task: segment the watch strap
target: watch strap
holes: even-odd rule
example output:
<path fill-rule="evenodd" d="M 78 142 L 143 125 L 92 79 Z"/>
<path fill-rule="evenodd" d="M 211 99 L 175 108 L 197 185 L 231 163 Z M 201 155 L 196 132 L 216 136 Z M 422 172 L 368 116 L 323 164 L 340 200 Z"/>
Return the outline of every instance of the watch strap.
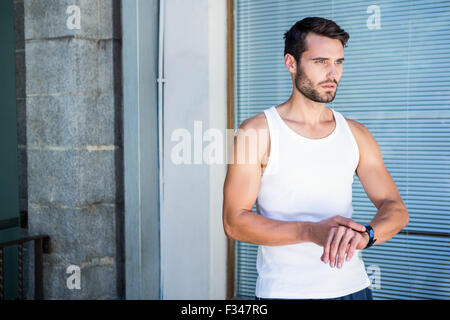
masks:
<path fill-rule="evenodd" d="M 369 236 L 369 240 L 365 249 L 371 247 L 377 240 L 378 239 L 374 239 L 374 231 L 372 227 L 368 224 L 366 224 L 364 225 L 366 230 L 365 231 Z"/>

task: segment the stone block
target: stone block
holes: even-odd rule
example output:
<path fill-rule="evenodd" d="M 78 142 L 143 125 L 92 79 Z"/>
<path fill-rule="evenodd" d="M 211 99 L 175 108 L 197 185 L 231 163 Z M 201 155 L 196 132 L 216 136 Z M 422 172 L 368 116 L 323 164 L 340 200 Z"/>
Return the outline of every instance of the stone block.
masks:
<path fill-rule="evenodd" d="M 79 209 L 41 206 L 30 202 L 29 223 L 29 234 L 48 234 L 51 239 L 51 253 L 43 255 L 44 275 L 44 299 L 117 299 L 117 293 L 121 291 L 123 260 L 124 251 L 118 249 L 117 243 L 123 241 L 123 205 L 94 205 Z M 67 279 L 71 274 L 67 273 L 67 268 L 72 265 L 80 266 L 81 278 L 81 289 L 71 289 L 67 287 Z M 25 278 L 34 280 L 34 246 L 28 246 L 28 261 L 25 266 Z M 34 293 L 34 283 L 30 282 L 26 286 L 26 297 L 33 298 Z"/>
<path fill-rule="evenodd" d="M 67 284 L 67 279 L 72 275 L 67 272 L 67 266 L 59 265 L 44 264 L 43 278 L 44 278 L 44 300 L 108 300 L 117 299 L 118 293 L 117 284 L 117 273 L 115 263 L 111 264 L 108 257 L 95 259 L 102 262 L 93 264 L 80 268 L 80 289 L 74 288 L 70 289 Z M 34 293 L 32 288 L 27 295 L 33 297 Z M 46 259 L 44 255 L 44 263 Z"/>
<path fill-rule="evenodd" d="M 120 0 L 60 0 L 25 0 L 24 5 L 24 11 L 26 23 L 25 34 L 25 40 L 36 39 L 44 39 L 71 36 L 77 36 L 95 39 L 108 39 L 120 37 Z M 79 29 L 76 23 L 76 12 L 69 7 L 76 6 L 79 8 Z"/>
<path fill-rule="evenodd" d="M 27 96 L 36 95 L 66 93 L 76 93 L 114 95 L 114 81 L 119 81 L 119 79 L 115 79 L 114 74 L 115 67 L 113 58 L 116 51 L 120 50 L 119 46 L 112 40 L 100 41 L 92 41 L 83 39 L 67 38 L 48 41 L 32 41 L 26 43 L 26 70 L 27 74 L 26 89 Z"/>
<path fill-rule="evenodd" d="M 46 96 L 30 96 L 27 100 L 27 130 L 28 134 L 27 139 L 29 146 L 59 146 L 66 147 L 70 146 L 75 147 L 98 145 L 114 145 L 115 141 L 116 101 L 114 96 L 99 96 L 77 95 L 66 94 L 68 95 Z"/>
<path fill-rule="evenodd" d="M 116 247 L 115 243 L 116 235 L 116 215 L 121 213 L 116 211 L 116 206 L 113 204 L 97 204 L 79 208 L 51 207 L 43 206 L 30 202 L 29 205 L 29 230 L 30 234 L 46 234 L 50 236 L 51 240 L 51 254 L 46 255 L 45 263 L 52 265 L 62 265 L 67 267 L 72 264 L 81 266 L 84 262 L 92 260 L 100 256 L 110 257 L 114 260 L 116 256 Z"/>
<path fill-rule="evenodd" d="M 117 299 L 117 287 L 116 266 L 112 264 L 110 265 L 99 265 L 87 267 L 81 269 L 81 285 L 80 289 L 73 289 L 71 290 L 67 288 L 66 280 L 69 274 L 65 273 L 66 269 L 58 266 L 47 268 L 46 273 L 48 281 L 44 289 L 44 297 L 47 299 L 84 300 L 108 300 Z"/>
<path fill-rule="evenodd" d="M 66 149 L 52 148 L 50 149 L 28 149 L 28 192 L 29 202 L 48 205 L 59 205 L 75 207 L 89 205 L 95 203 L 113 203 L 123 201 L 121 182 L 117 177 L 121 164 L 120 149 L 106 150 Z"/>

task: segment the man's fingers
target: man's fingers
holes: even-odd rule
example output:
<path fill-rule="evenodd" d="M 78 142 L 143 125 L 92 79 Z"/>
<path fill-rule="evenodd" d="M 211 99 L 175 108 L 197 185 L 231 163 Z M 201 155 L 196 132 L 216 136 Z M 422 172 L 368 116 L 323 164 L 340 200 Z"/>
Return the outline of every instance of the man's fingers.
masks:
<path fill-rule="evenodd" d="M 329 259 L 330 247 L 331 243 L 336 232 L 337 228 L 332 228 L 329 233 L 324 247 L 324 252 L 322 256 L 322 260 L 324 263 L 328 263 Z"/>
<path fill-rule="evenodd" d="M 359 237 L 355 237 L 351 240 L 350 245 L 350 246 L 347 253 L 346 260 L 346 261 L 350 261 L 354 253 L 359 242 Z"/>
<path fill-rule="evenodd" d="M 344 236 L 343 236 L 339 246 L 338 252 L 337 265 L 338 268 L 341 268 L 344 261 L 344 258 L 348 248 L 348 245 L 350 241 L 355 235 L 355 231 L 351 229 L 346 229 Z"/>
<path fill-rule="evenodd" d="M 335 216 L 336 222 L 341 225 L 346 226 L 355 230 L 355 231 L 364 232 L 365 230 L 365 229 L 364 225 L 362 225 L 349 218 L 347 218 L 340 216 Z"/>
<path fill-rule="evenodd" d="M 334 267 L 336 263 L 336 257 L 339 247 L 341 240 L 345 233 L 346 228 L 340 226 L 337 230 L 335 235 L 330 245 L 330 252 L 329 256 L 330 266 Z"/>

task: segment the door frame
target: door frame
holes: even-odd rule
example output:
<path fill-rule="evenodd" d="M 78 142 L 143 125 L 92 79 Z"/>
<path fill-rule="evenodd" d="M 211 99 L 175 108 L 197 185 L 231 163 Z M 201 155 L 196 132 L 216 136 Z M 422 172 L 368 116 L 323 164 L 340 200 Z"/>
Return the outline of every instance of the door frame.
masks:
<path fill-rule="evenodd" d="M 122 61 L 123 83 L 124 151 L 125 223 L 125 299 L 161 299 L 160 235 L 159 176 L 158 113 L 158 48 L 159 0 L 127 0 L 122 2 Z"/>

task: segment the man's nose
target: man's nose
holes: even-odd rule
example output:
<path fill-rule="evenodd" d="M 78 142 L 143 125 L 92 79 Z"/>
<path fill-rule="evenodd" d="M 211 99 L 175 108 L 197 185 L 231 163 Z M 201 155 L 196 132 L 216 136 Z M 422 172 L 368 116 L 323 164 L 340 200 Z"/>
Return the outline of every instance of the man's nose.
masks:
<path fill-rule="evenodd" d="M 327 77 L 332 79 L 336 79 L 338 77 L 338 73 L 337 69 L 333 66 L 332 65 L 328 71 L 327 76 Z"/>

